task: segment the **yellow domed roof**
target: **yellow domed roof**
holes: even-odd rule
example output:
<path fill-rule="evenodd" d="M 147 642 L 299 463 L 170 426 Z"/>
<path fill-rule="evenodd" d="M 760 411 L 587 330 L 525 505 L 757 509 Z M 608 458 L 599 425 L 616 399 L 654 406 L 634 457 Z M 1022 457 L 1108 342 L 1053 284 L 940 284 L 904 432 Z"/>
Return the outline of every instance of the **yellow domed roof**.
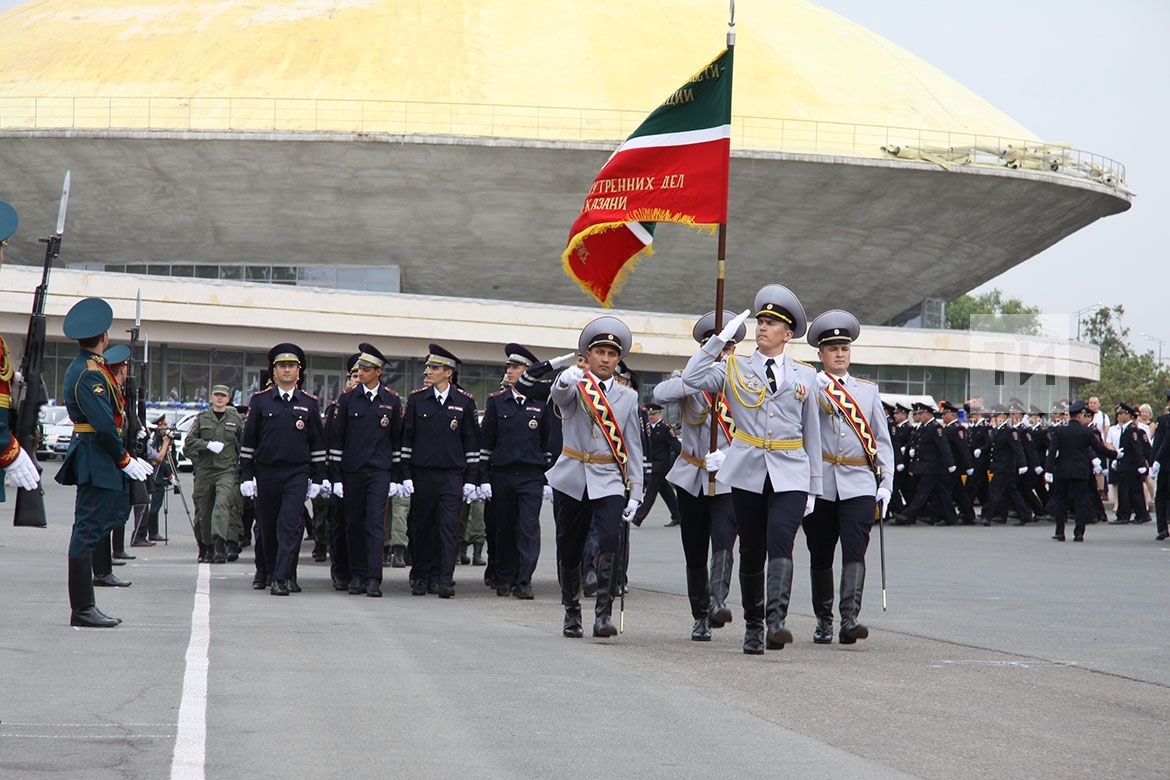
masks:
<path fill-rule="evenodd" d="M 131 0 L 44 0 L 26 3 L 0 15 L 0 127 L 9 127 L 30 98 L 68 98 L 73 126 L 129 126 L 105 117 L 138 99 L 178 100 L 175 113 L 194 112 L 207 101 L 252 98 L 295 102 L 302 114 L 361 104 L 370 116 L 434 112 L 492 114 L 491 130 L 467 130 L 466 135 L 517 135 L 509 116 L 544 117 L 544 131 L 568 140 L 624 137 L 640 119 L 724 47 L 728 0 L 506 0 L 256 0 L 248 3 L 208 0 L 161 4 Z M 1036 136 L 937 69 L 864 28 L 804 0 L 742 0 L 737 5 L 737 39 L 733 112 L 739 129 L 732 145 L 785 149 L 800 135 L 801 121 L 952 132 L 1031 140 Z M 621 132 L 591 125 L 623 111 Z M 768 141 L 755 143 L 752 117 L 766 121 Z M 44 126 L 51 111 L 42 110 L 37 122 Z M 783 129 L 774 124 L 780 120 L 799 120 Z"/>

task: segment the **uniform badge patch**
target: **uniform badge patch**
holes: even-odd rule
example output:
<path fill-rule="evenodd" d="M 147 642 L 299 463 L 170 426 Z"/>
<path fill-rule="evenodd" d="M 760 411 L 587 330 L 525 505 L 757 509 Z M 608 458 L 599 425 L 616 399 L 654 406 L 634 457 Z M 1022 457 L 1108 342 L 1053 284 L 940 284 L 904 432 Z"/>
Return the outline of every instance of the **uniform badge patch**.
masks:
<path fill-rule="evenodd" d="M 105 391 L 104 386 L 100 383 L 94 383 L 92 390 L 93 394 L 98 395 L 103 395 Z"/>
<path fill-rule="evenodd" d="M 450 423 L 450 428 L 454 431 L 458 429 L 459 423 L 459 419 L 452 419 Z"/>
<path fill-rule="evenodd" d="M 381 427 L 388 427 L 390 422 L 387 416 L 383 415 L 380 421 Z"/>
<path fill-rule="evenodd" d="M 297 419 L 295 425 L 298 430 L 303 430 L 305 427 L 305 423 L 303 419 Z"/>
<path fill-rule="evenodd" d="M 537 429 L 539 424 L 536 419 L 530 419 L 528 422 L 528 427 L 533 430 Z"/>

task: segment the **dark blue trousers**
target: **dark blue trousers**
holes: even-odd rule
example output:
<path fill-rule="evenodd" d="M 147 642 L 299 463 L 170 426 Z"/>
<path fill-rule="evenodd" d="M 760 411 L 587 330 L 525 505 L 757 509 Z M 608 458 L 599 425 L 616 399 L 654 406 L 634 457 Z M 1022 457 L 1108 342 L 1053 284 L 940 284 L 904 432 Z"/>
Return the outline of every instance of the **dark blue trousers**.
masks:
<path fill-rule="evenodd" d="M 797 491 L 773 492 L 769 478 L 762 493 L 733 488 L 732 496 L 740 537 L 740 573 L 754 574 L 764 571 L 765 562 L 774 558 L 792 558 L 795 534 L 800 527 L 808 493 Z"/>
<path fill-rule="evenodd" d="M 349 569 L 351 577 L 357 576 L 364 580 L 373 579 L 381 583 L 382 579 L 383 546 L 385 538 L 385 520 L 390 480 L 390 471 L 374 471 L 343 473 L 344 496 L 342 502 L 345 517 L 346 539 L 349 556 Z"/>
<path fill-rule="evenodd" d="M 698 496 L 693 496 L 683 489 L 677 489 L 677 494 L 680 512 L 680 532 L 687 569 L 706 568 L 708 559 L 708 548 L 712 547 L 715 551 L 731 549 L 737 534 L 732 494 L 709 496 L 704 492 Z"/>
<path fill-rule="evenodd" d="M 494 518 L 495 539 L 492 547 L 497 587 L 530 583 L 540 555 L 540 515 L 544 482 L 544 473 L 542 467 L 514 468 L 493 466 L 491 470 L 492 502 L 491 507 Z"/>
<path fill-rule="evenodd" d="M 864 496 L 835 501 L 818 498 L 813 512 L 803 520 L 803 527 L 810 556 L 810 570 L 823 571 L 832 569 L 838 540 L 841 545 L 843 564 L 854 562 L 864 562 L 874 518 L 876 502 L 874 497 Z"/>
<path fill-rule="evenodd" d="M 452 583 L 456 557 L 456 531 L 459 507 L 462 500 L 462 469 L 431 469 L 413 468 L 410 473 L 415 489 L 411 499 L 411 509 L 408 530 L 412 547 L 412 568 L 409 576 L 412 581 L 421 580 L 430 583 Z"/>
<path fill-rule="evenodd" d="M 265 561 L 265 571 L 275 580 L 290 579 L 294 573 L 304 531 L 305 504 L 309 482 L 309 467 L 269 468 L 256 464 L 257 491 L 255 501 L 257 518 L 261 537 L 261 546 Z"/>
<path fill-rule="evenodd" d="M 116 490 L 95 487 L 89 484 L 78 484 L 75 500 L 75 516 L 68 553 L 68 557 L 88 557 L 92 555 L 99 541 L 113 529 L 115 525 L 126 520 L 130 509 L 128 485 Z"/>

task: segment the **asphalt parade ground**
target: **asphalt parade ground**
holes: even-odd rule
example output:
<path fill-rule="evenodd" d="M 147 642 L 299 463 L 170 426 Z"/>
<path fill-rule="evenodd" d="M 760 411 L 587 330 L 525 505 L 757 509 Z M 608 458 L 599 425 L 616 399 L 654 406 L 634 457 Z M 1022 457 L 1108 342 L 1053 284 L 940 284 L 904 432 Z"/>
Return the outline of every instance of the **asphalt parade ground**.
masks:
<path fill-rule="evenodd" d="M 1170 765 L 1170 628 L 1165 603 L 1170 544 L 1155 542 L 1153 526 L 1089 526 L 1085 544 L 1053 542 L 1051 526 L 886 527 L 887 611 L 883 612 L 877 533 L 871 544 L 862 619 L 871 637 L 850 647 L 814 645 L 804 537 L 799 535 L 790 619 L 796 644 L 754 658 L 742 654 L 743 623 L 734 583 L 735 620 L 708 643 L 692 643 L 681 544 L 660 503 L 632 537 L 631 592 L 625 600 L 625 632 L 609 641 L 588 638 L 592 600 L 585 600 L 586 639 L 562 638 L 551 509 L 545 505 L 542 556 L 534 581 L 535 601 L 500 598 L 482 585 L 482 567 L 457 566 L 455 599 L 410 596 L 406 569 L 387 569 L 381 600 L 332 591 L 327 563 L 313 563 L 306 543 L 298 573 L 304 592 L 281 599 L 251 588 L 251 547 L 236 564 L 200 565 L 179 497 L 169 496 L 169 544 L 128 550 L 138 557 L 115 570 L 132 588 L 97 588 L 98 605 L 125 622 L 115 629 L 70 629 L 65 569 L 74 490 L 53 484 L 56 463 L 48 462 L 46 494 L 48 529 L 13 528 L 12 500 L 0 506 L 0 778 L 29 778 L 517 778 L 582 777 L 758 778 L 1164 778 Z"/>

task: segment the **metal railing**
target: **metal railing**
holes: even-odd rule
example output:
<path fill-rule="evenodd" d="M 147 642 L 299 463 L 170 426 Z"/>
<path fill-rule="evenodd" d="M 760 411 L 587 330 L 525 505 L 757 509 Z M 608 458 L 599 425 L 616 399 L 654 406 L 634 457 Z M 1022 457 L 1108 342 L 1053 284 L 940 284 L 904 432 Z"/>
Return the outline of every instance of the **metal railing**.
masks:
<path fill-rule="evenodd" d="M 539 140 L 618 143 L 632 133 L 646 117 L 645 112 L 489 104 L 330 99 L 197 97 L 0 97 L 0 131 L 65 129 L 147 131 L 338 133 L 405 135 L 441 135 Z M 732 149 L 740 150 L 906 159 L 931 162 L 943 166 L 987 166 L 1044 171 L 1087 179 L 1124 191 L 1125 167 L 1111 158 L 1040 141 L 956 132 L 794 119 L 736 116 L 732 123 Z"/>

